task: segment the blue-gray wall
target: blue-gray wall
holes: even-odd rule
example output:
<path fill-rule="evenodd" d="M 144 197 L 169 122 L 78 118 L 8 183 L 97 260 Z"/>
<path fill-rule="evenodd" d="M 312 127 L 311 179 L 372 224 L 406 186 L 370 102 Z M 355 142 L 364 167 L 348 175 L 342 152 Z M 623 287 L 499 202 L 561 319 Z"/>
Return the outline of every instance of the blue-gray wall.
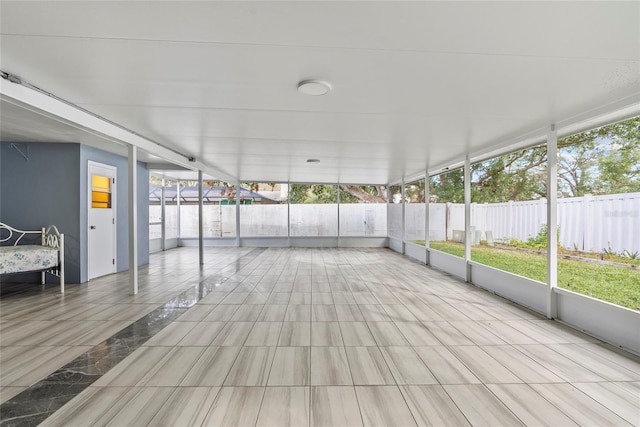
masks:
<path fill-rule="evenodd" d="M 1 204 L 0 221 L 20 229 L 37 230 L 44 226 L 55 224 L 61 232 L 65 234 L 65 270 L 66 278 L 69 283 L 80 283 L 80 209 L 80 177 L 79 172 L 80 144 L 49 144 L 39 143 L 17 144 L 21 151 L 26 152 L 28 146 L 28 160 L 8 143 L 1 143 L 2 154 L 0 170 L 0 192 Z M 18 276 L 15 278 L 24 280 L 27 278 Z"/>
<path fill-rule="evenodd" d="M 29 159 L 25 158 L 7 142 L 2 142 L 0 156 L 0 221 L 22 229 L 35 229 L 54 224 L 65 234 L 65 273 L 68 284 L 87 282 L 87 218 L 88 214 L 87 161 L 91 160 L 117 167 L 116 187 L 117 255 L 116 267 L 118 272 L 128 269 L 128 175 L 127 159 L 98 149 L 78 144 L 33 143 L 17 145 L 24 151 L 29 147 Z M 139 265 L 149 263 L 148 236 L 148 172 L 144 163 L 138 163 L 138 219 Z"/>
<path fill-rule="evenodd" d="M 84 177 L 80 182 L 80 190 L 81 222 L 80 227 L 81 237 L 84 247 L 81 252 L 82 262 L 81 276 L 83 282 L 88 280 L 87 272 L 88 210 L 88 160 L 116 167 L 116 222 L 117 226 L 116 235 L 116 271 L 123 271 L 128 269 L 128 165 L 128 159 L 111 153 L 88 146 L 82 145 L 80 153 L 80 176 Z M 139 265 L 149 264 L 149 210 L 148 206 L 149 182 L 149 176 L 145 164 L 139 162 L 137 170 L 138 184 L 138 257 Z"/>

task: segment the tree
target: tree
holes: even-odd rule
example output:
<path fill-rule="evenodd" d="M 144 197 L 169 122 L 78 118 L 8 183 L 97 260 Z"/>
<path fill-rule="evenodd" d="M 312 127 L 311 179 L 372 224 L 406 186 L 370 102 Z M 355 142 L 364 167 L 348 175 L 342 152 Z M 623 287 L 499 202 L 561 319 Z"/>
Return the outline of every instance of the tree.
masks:
<path fill-rule="evenodd" d="M 640 117 L 630 119 L 562 138 L 558 142 L 558 177 L 559 197 L 578 197 L 587 194 L 613 194 L 629 192 L 640 192 Z M 492 203 L 510 201 L 534 200 L 546 196 L 546 169 L 547 159 L 546 146 L 543 145 L 501 156 L 473 165 L 471 173 L 472 183 L 472 201 L 482 203 Z M 459 169 L 431 177 L 430 182 L 430 191 L 433 199 L 438 201 L 461 203 L 464 199 L 463 169 Z"/>
<path fill-rule="evenodd" d="M 340 196 L 340 203 L 386 203 L 387 199 L 387 191 L 385 186 L 366 186 L 344 185 L 340 185 L 339 187 L 341 191 Z"/>

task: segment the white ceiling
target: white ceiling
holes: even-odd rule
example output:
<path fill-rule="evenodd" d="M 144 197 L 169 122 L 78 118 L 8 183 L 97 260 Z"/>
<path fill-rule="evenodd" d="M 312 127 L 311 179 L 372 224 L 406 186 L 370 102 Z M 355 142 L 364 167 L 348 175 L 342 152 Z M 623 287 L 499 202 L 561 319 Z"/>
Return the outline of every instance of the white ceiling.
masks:
<path fill-rule="evenodd" d="M 507 141 L 592 110 L 614 106 L 640 95 L 640 2 L 447 2 L 213 2 L 157 1 L 127 2 L 1 1 L 1 69 L 157 142 L 177 150 L 240 180 L 366 183 L 385 183 L 503 145 Z M 79 138 L 28 112 L 5 114 L 3 102 L 2 140 L 53 140 Z M 326 79 L 334 89 L 324 97 L 303 96 L 296 91 L 298 81 L 310 78 Z M 319 158 L 320 164 L 306 164 L 306 158 Z"/>

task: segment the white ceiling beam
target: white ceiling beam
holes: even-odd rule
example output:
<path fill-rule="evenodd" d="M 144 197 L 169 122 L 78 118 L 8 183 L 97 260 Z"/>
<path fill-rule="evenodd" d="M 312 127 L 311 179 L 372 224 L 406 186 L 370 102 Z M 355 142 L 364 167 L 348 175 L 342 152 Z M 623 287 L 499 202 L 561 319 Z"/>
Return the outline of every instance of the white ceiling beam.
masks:
<path fill-rule="evenodd" d="M 236 177 L 216 169 L 195 159 L 190 161 L 188 155 L 183 155 L 147 138 L 141 136 L 63 101 L 39 91 L 20 84 L 11 82 L 6 79 L 0 79 L 0 96 L 2 100 L 85 131 L 95 134 L 110 142 L 118 144 L 131 145 L 161 158 L 171 163 L 193 171 L 201 171 L 216 178 L 230 182 L 236 182 Z"/>

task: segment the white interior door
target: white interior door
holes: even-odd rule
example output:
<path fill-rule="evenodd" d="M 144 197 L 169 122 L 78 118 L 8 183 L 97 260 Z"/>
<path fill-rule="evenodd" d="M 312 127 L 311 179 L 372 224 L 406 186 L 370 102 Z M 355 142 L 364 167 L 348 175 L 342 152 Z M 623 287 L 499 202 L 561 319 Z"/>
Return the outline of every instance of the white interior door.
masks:
<path fill-rule="evenodd" d="M 115 212 L 115 188 L 116 167 L 89 162 L 88 169 L 89 204 L 88 223 L 88 278 L 91 279 L 115 272 L 115 262 L 116 254 L 115 247 L 116 235 Z"/>

